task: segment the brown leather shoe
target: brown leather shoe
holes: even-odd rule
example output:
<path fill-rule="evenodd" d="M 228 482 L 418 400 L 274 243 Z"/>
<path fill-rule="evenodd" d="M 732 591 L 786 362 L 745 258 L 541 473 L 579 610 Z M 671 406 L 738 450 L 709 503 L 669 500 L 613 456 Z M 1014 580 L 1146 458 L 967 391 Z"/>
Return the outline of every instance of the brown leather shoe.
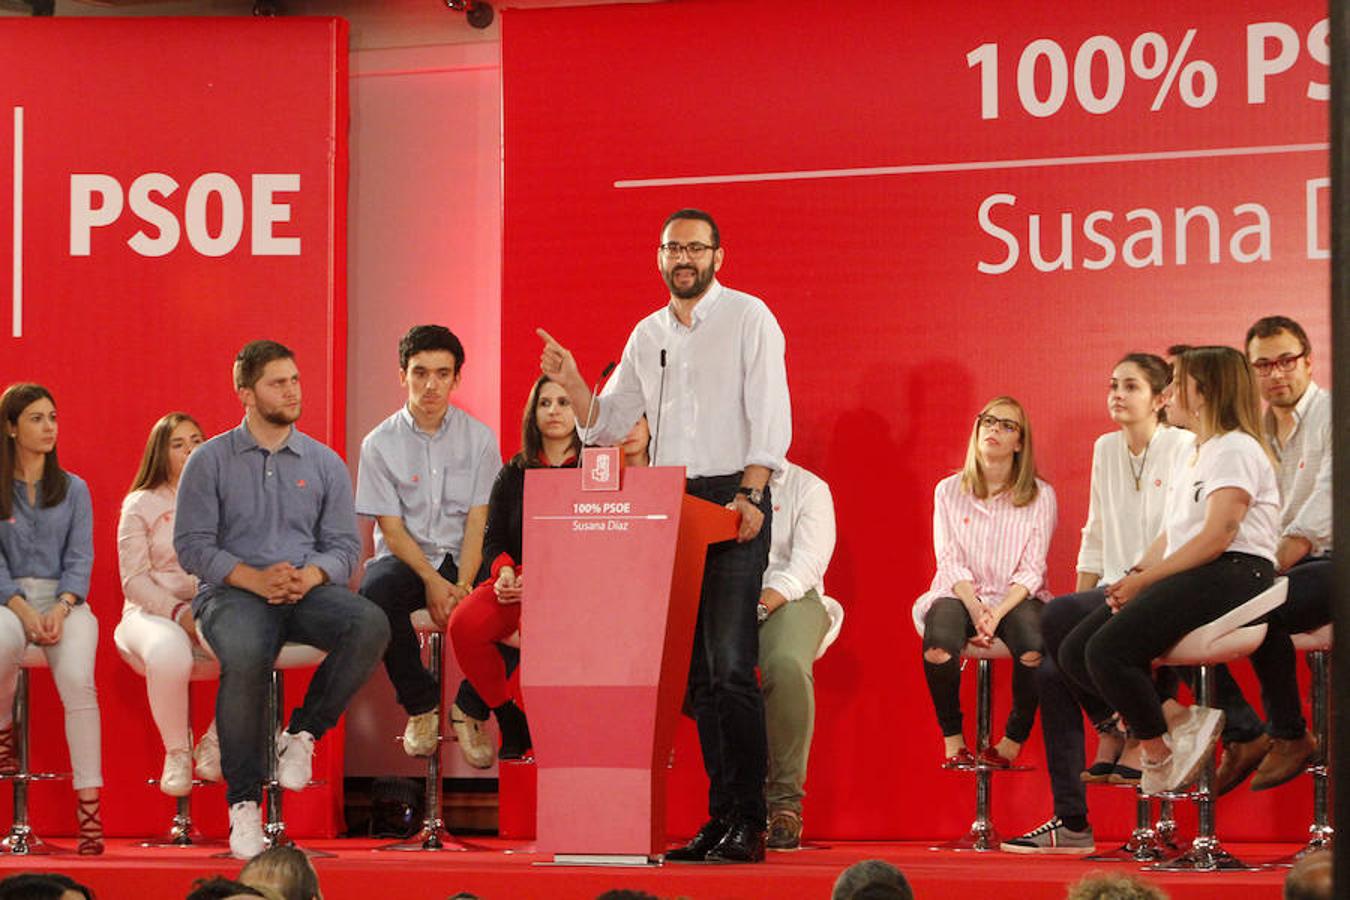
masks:
<path fill-rule="evenodd" d="M 1267 735 L 1263 734 L 1253 740 L 1242 742 L 1233 742 L 1225 744 L 1215 774 L 1212 788 L 1216 797 L 1224 795 L 1240 785 L 1250 774 L 1256 770 L 1271 748 L 1273 740 Z"/>
<path fill-rule="evenodd" d="M 783 850 L 794 850 L 799 848 L 803 824 L 800 814 L 790 809 L 778 809 L 773 812 L 769 818 L 766 845 L 768 849 Z"/>
<path fill-rule="evenodd" d="M 1251 783 L 1251 790 L 1256 791 L 1266 790 L 1285 784 L 1303 772 L 1308 761 L 1317 752 L 1317 740 L 1309 731 L 1300 738 L 1287 740 L 1277 738 L 1272 740 L 1272 747 L 1261 762 Z"/>

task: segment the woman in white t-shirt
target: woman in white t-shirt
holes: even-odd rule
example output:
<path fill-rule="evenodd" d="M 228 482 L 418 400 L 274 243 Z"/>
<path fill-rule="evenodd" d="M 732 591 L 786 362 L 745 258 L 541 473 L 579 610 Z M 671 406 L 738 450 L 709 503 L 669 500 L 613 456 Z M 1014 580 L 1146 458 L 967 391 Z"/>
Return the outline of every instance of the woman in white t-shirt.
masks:
<path fill-rule="evenodd" d="M 1176 790 L 1193 781 L 1219 736 L 1224 714 L 1217 709 L 1195 706 L 1169 731 L 1151 674 L 1151 662 L 1189 632 L 1222 616 L 1272 585 L 1279 526 L 1279 492 L 1271 455 L 1261 436 L 1259 395 L 1251 368 L 1241 353 L 1229 347 L 1196 347 L 1176 356 L 1174 386 L 1168 401 L 1169 419 L 1196 434 L 1196 451 L 1179 457 L 1171 479 L 1163 518 L 1164 530 L 1130 571 L 1106 589 L 1108 605 L 1086 617 L 1061 646 L 1060 659 L 1071 677 L 1094 684 L 1099 695 L 1120 713 L 1142 745 L 1143 790 L 1148 793 Z"/>

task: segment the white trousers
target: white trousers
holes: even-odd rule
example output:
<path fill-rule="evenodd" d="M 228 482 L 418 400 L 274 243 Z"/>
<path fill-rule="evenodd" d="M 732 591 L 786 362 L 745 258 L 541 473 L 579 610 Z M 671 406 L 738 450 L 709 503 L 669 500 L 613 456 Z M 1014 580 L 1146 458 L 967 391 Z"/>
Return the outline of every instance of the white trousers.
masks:
<path fill-rule="evenodd" d="M 54 645 L 42 647 L 65 710 L 65 729 L 73 776 L 73 787 L 77 790 L 102 787 L 100 715 L 94 677 L 94 667 L 99 628 L 97 620 L 86 602 L 77 606 L 65 619 L 61 639 Z M 13 705 L 20 663 L 28 643 L 25 630 L 19 618 L 8 607 L 0 606 L 0 728 L 9 727 L 13 720 Z M 57 580 L 22 578 L 18 582 L 25 592 L 28 604 L 41 614 L 56 604 Z"/>
<path fill-rule="evenodd" d="M 194 660 L 194 644 L 180 625 L 167 618 L 148 613 L 138 608 L 126 610 L 114 633 L 114 641 L 118 648 L 137 658 L 144 668 L 147 694 L 152 715 L 161 737 L 166 752 L 191 748 L 191 728 L 189 706 L 189 689 Z"/>

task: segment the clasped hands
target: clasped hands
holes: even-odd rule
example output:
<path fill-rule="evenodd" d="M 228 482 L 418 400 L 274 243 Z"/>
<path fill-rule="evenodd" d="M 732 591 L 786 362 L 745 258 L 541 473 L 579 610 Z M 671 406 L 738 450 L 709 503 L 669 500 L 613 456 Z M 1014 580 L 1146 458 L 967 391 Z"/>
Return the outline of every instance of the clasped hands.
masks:
<path fill-rule="evenodd" d="M 260 569 L 249 567 L 244 587 L 265 599 L 270 605 L 296 604 L 311 590 L 324 582 L 326 576 L 317 566 L 309 565 L 298 568 L 288 561 L 282 561 Z"/>
<path fill-rule="evenodd" d="M 25 612 L 19 616 L 25 631 L 25 636 L 31 643 L 43 646 L 50 646 L 59 643 L 63 633 L 63 623 L 69 612 L 65 604 L 57 601 L 46 613 L 40 613 L 24 603 Z"/>
<path fill-rule="evenodd" d="M 1003 616 L 1003 612 L 989 607 L 977 602 L 974 610 L 970 612 L 977 633 L 968 641 L 977 646 L 986 648 L 991 646 L 997 629 Z"/>
<path fill-rule="evenodd" d="M 1146 586 L 1144 578 L 1139 571 L 1133 570 L 1105 588 L 1106 602 L 1114 614 L 1118 612 Z"/>
<path fill-rule="evenodd" d="M 514 568 L 510 566 L 503 566 L 499 571 L 498 576 L 493 586 L 499 603 L 503 604 L 520 603 L 523 592 L 523 574 L 517 574 Z"/>

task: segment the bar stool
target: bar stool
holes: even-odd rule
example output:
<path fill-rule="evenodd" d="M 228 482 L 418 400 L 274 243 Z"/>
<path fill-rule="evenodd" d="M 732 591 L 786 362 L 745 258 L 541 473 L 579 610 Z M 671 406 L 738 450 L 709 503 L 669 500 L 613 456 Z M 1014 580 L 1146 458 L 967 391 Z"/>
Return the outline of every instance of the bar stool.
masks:
<path fill-rule="evenodd" d="M 34 773 L 29 771 L 29 678 L 28 669 L 48 667 L 46 656 L 41 647 L 29 644 L 21 658 L 15 695 L 13 723 L 18 761 L 18 771 L 14 774 L 0 775 L 0 779 L 11 780 L 13 787 L 13 822 L 7 837 L 0 841 L 0 853 L 19 855 L 52 855 L 73 853 L 70 849 L 56 846 L 42 840 L 33 831 L 28 820 L 28 786 L 30 782 L 68 779 L 72 775 L 63 773 Z"/>
<path fill-rule="evenodd" d="M 1135 862 L 1139 863 L 1156 862 L 1169 856 L 1167 847 L 1159 838 L 1158 830 L 1151 825 L 1151 798 L 1137 786 L 1130 786 L 1136 795 L 1136 825 L 1126 842 L 1114 850 L 1098 854 L 1087 855 L 1084 859 L 1091 862 Z"/>
<path fill-rule="evenodd" d="M 167 834 L 161 839 L 144 841 L 138 845 L 144 848 L 173 847 L 192 847 L 201 841 L 201 835 L 195 833 L 190 810 L 190 795 L 176 798 L 176 809 Z M 190 681 L 209 681 L 219 679 L 219 663 L 199 646 L 193 646 L 193 667 L 189 677 Z M 145 678 L 146 672 L 144 660 L 126 646 L 119 628 L 114 630 L 114 643 L 122 659 L 138 674 Z M 152 778 L 147 780 L 147 784 L 158 785 L 160 779 Z M 194 787 L 204 782 L 194 779 Z"/>
<path fill-rule="evenodd" d="M 442 723 L 438 723 L 438 740 L 435 750 L 427 759 L 424 794 L 425 819 L 421 832 L 407 841 L 385 845 L 375 849 L 383 851 L 465 851 L 471 848 L 455 839 L 446 828 L 442 816 L 441 744 L 453 738 L 444 737 L 442 725 L 445 716 L 442 711 Z M 444 627 L 435 624 L 427 610 L 423 608 L 413 612 L 410 617 L 413 626 L 419 637 L 419 646 L 426 648 L 429 656 L 429 671 L 435 683 L 440 710 L 444 708 L 442 677 L 443 645 L 445 633 Z"/>
<path fill-rule="evenodd" d="M 1214 666 L 1248 655 L 1260 645 L 1267 631 L 1265 623 L 1251 624 L 1285 602 L 1288 581 L 1281 577 L 1269 588 L 1216 620 L 1190 632 L 1155 662 L 1160 665 L 1195 666 L 1198 672 L 1195 692 L 1197 705 L 1211 706 Z M 1176 794 L 1196 802 L 1198 823 L 1196 835 L 1189 850 L 1176 858 L 1145 867 L 1155 871 L 1253 870 L 1223 849 L 1215 832 L 1214 798 L 1210 790 L 1214 766 L 1212 754 L 1202 769 L 1194 792 Z"/>
<path fill-rule="evenodd" d="M 993 772 L 1028 771 L 1030 767 L 1015 765 L 999 770 L 980 761 L 973 766 L 960 767 L 957 771 L 974 772 L 976 780 L 976 816 L 966 836 L 929 848 L 934 850 L 973 851 L 981 852 L 997 850 L 1001 841 L 989 817 L 991 801 L 992 777 Z M 965 659 L 977 660 L 976 690 L 977 698 L 977 736 L 976 759 L 990 745 L 992 706 L 992 664 L 995 659 L 1012 659 L 1012 654 L 1002 640 L 996 638 L 988 648 L 968 642 L 962 650 L 963 667 Z"/>
<path fill-rule="evenodd" d="M 1313 822 L 1309 828 L 1309 841 L 1293 854 L 1269 863 L 1273 867 L 1288 867 L 1310 853 L 1331 847 L 1335 829 L 1328 820 L 1328 785 L 1329 773 L 1327 749 L 1330 740 L 1328 706 L 1331 687 L 1330 678 L 1329 653 L 1333 642 L 1333 629 L 1330 623 L 1314 631 L 1291 635 L 1295 650 L 1306 652 L 1311 675 L 1310 693 L 1313 728 L 1318 740 L 1318 752 L 1307 768 L 1313 782 Z"/>
<path fill-rule="evenodd" d="M 327 655 L 326 651 L 308 644 L 285 642 L 273 665 L 267 699 L 266 720 L 268 724 L 266 735 L 266 776 L 262 785 L 264 797 L 265 822 L 263 832 L 268 848 L 294 844 L 287 834 L 283 812 L 283 789 L 278 780 L 277 740 L 279 732 L 285 727 L 284 671 L 289 669 L 312 668 L 322 663 Z M 307 855 L 313 857 L 331 857 L 335 855 L 324 851 L 305 849 Z M 203 634 L 201 640 L 203 648 L 214 658 L 215 654 Z M 224 858 L 232 858 L 230 853 L 219 854 Z M 322 783 L 311 780 L 310 785 Z"/>

